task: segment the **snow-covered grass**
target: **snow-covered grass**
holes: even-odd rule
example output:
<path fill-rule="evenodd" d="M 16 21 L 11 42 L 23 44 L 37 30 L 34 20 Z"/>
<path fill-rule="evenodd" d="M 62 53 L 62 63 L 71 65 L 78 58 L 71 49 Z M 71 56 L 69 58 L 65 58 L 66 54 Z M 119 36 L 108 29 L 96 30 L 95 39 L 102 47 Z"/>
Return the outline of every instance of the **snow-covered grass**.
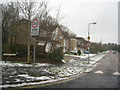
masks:
<path fill-rule="evenodd" d="M 73 55 L 63 54 L 66 56 L 70 56 L 83 58 L 87 58 L 88 56 L 88 54 L 77 55 Z M 97 55 L 95 54 L 89 54 L 90 57 L 93 56 Z"/>
<path fill-rule="evenodd" d="M 21 74 L 23 75 L 19 75 L 17 76 L 22 77 L 35 80 L 49 80 L 50 78 L 46 76 L 36 77 L 30 76 L 27 74 Z"/>
<path fill-rule="evenodd" d="M 4 66 L 17 67 L 32 67 L 33 65 L 32 64 L 28 64 L 18 63 L 11 63 L 10 61 L 4 62 L 3 60 L 2 64 L 3 68 Z M 37 67 L 44 66 L 50 66 L 52 64 L 44 63 L 35 63 L 36 68 Z"/>
<path fill-rule="evenodd" d="M 33 70 L 31 66 L 33 66 L 32 64 L 28 64 L 14 63 L 6 62 L 8 63 L 3 63 L 3 67 L 7 67 L 6 68 L 3 73 L 5 76 L 4 78 L 10 78 L 14 76 L 15 80 L 15 81 L 12 82 L 18 82 L 17 84 L 7 84 L 8 81 L 8 83 L 11 82 L 5 79 L 3 80 L 6 80 L 6 83 L 6 84 L 0 86 L 0 88 L 2 87 L 6 88 L 4 87 L 17 87 L 29 85 L 43 84 L 46 83 L 55 82 L 61 80 L 67 79 L 71 77 L 73 77 L 77 75 L 79 75 L 85 72 L 90 72 L 96 65 L 100 59 L 104 57 L 107 52 L 103 52 L 105 53 L 94 54 L 90 54 L 90 58 L 89 65 L 87 59 L 87 55 L 83 56 L 82 57 L 83 60 L 79 59 L 81 60 L 75 60 L 73 59 L 68 62 L 66 62 L 62 65 L 58 66 L 45 63 L 38 63 L 34 64 L 36 65 L 35 71 L 37 75 L 38 74 L 37 76 L 33 76 L 29 73 L 34 73 L 34 72 L 30 70 Z M 22 84 L 18 83 L 21 81 L 25 82 L 26 81 L 30 81 L 29 83 L 20 83 Z M 33 80 L 40 80 L 40 82 L 31 82 L 31 81 L 35 81 Z M 15 67 L 20 67 L 18 68 Z M 11 67 L 13 68 L 10 68 Z M 9 75 L 6 75 L 7 74 Z"/>

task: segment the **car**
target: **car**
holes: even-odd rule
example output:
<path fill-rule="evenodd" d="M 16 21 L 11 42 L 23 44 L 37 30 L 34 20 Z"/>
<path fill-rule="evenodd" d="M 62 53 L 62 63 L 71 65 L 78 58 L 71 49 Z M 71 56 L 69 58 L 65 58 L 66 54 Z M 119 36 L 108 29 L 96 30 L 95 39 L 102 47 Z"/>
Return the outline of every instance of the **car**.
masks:
<path fill-rule="evenodd" d="M 85 50 L 82 52 L 85 54 L 90 54 L 90 52 Z"/>
<path fill-rule="evenodd" d="M 76 54 L 78 54 L 78 50 L 73 50 L 69 52 L 72 54 L 78 55 Z"/>
<path fill-rule="evenodd" d="M 117 52 L 116 51 L 112 51 L 113 54 L 117 54 Z"/>

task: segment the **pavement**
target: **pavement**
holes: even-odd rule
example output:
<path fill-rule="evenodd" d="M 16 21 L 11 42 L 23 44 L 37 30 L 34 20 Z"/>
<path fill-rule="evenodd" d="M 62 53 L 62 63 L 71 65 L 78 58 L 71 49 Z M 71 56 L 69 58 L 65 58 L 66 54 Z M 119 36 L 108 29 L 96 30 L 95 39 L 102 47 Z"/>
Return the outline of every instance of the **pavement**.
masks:
<path fill-rule="evenodd" d="M 109 52 L 109 54 L 108 52 L 104 58 L 103 57 L 101 61 L 92 71 L 77 79 L 73 80 L 58 84 L 45 86 L 43 87 L 35 87 L 38 88 L 118 88 L 118 76 L 119 78 L 118 73 L 118 54 L 114 54 L 111 52 Z"/>

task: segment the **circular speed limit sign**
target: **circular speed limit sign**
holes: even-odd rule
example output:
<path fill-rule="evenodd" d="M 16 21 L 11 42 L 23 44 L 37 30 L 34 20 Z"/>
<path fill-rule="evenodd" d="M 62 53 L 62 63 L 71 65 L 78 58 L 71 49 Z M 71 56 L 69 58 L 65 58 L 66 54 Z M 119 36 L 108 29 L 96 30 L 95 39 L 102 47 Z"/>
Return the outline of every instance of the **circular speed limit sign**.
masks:
<path fill-rule="evenodd" d="M 34 19 L 32 23 L 32 27 L 35 28 L 39 25 L 39 21 L 36 19 Z"/>

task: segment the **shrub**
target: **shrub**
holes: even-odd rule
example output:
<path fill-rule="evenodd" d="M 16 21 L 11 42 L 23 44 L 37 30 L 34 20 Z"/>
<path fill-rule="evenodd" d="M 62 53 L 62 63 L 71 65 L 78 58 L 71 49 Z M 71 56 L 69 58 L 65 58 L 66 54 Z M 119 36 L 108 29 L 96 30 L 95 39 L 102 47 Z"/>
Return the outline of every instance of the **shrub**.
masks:
<path fill-rule="evenodd" d="M 18 52 L 17 57 L 27 57 L 27 51 L 28 53 L 27 49 L 27 46 L 25 45 L 16 45 L 16 52 Z"/>
<path fill-rule="evenodd" d="M 53 52 L 49 55 L 49 59 L 51 63 L 62 63 L 62 61 L 63 57 L 64 57 L 62 48 L 60 48 L 53 50 Z"/>
<path fill-rule="evenodd" d="M 78 50 L 78 54 L 80 55 L 81 54 L 81 50 Z"/>

